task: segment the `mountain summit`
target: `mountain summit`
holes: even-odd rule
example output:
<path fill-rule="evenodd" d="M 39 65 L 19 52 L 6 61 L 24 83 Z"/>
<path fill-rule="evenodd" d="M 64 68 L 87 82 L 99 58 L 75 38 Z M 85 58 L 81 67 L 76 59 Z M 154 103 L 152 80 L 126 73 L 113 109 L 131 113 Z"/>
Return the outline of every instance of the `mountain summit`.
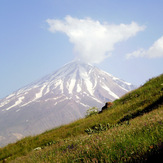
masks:
<path fill-rule="evenodd" d="M 40 133 L 51 128 L 65 124 L 82 117 L 85 115 L 87 109 L 94 106 L 101 107 L 103 106 L 105 102 L 115 100 L 129 91 L 135 88 L 134 86 L 129 83 L 123 81 L 101 70 L 94 66 L 79 61 L 75 61 L 67 64 L 57 71 L 52 74 L 45 77 L 38 81 L 27 86 L 0 100 L 0 146 L 14 141 L 23 137 L 24 136 L 36 134 Z"/>

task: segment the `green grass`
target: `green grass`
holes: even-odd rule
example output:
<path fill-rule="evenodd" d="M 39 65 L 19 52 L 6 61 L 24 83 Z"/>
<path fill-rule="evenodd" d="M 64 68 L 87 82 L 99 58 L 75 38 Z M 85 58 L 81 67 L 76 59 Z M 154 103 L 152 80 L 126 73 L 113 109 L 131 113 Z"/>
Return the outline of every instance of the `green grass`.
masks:
<path fill-rule="evenodd" d="M 139 160 L 148 158 L 152 155 L 160 151 L 160 147 L 163 142 L 163 107 L 162 103 L 163 99 L 163 74 L 158 77 L 150 80 L 140 88 L 127 94 L 120 99 L 113 102 L 113 106 L 109 109 L 100 114 L 91 116 L 57 128 L 46 132 L 37 136 L 25 138 L 15 143 L 0 149 L 0 162 L 5 159 L 8 161 L 19 162 L 88 162 L 121 162 Z M 100 125 L 104 126 L 108 123 L 115 126 L 99 133 L 89 135 L 84 131 L 89 128 L 92 129 Z M 35 147 L 41 147 L 43 150 L 34 151 Z"/>
<path fill-rule="evenodd" d="M 104 132 L 87 136 L 82 135 L 65 139 L 63 139 L 48 147 L 44 147 L 41 151 L 33 151 L 26 156 L 16 159 L 15 162 L 53 162 L 55 159 L 55 162 L 92 162 L 93 160 L 97 160 L 101 162 L 121 162 L 139 160 L 139 161 L 147 159 L 151 152 L 156 153 L 159 151 L 159 146 L 163 140 L 163 126 L 159 124 L 162 123 L 163 117 L 163 108 L 159 108 L 156 112 L 156 110 L 144 115 L 143 117 L 138 117 L 130 121 L 130 124 L 124 124 L 120 126 L 116 127 Z"/>

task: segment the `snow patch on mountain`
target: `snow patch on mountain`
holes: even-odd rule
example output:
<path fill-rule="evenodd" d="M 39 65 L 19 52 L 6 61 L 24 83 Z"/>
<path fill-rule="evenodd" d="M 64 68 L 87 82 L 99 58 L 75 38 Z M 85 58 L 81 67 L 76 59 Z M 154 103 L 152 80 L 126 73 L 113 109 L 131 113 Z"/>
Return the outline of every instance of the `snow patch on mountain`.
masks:
<path fill-rule="evenodd" d="M 42 97 L 44 88 L 47 86 L 45 85 L 43 85 L 43 88 L 42 86 L 40 90 L 37 94 L 36 92 L 35 99 L 32 101 L 34 101 Z"/>
<path fill-rule="evenodd" d="M 6 99 L 8 99 L 16 95 L 14 94 L 12 94 L 6 97 Z"/>
<path fill-rule="evenodd" d="M 76 74 L 75 72 L 71 78 L 70 82 L 68 84 L 68 89 L 70 94 L 74 93 L 73 92 L 73 90 L 75 86 L 76 82 Z"/>
<path fill-rule="evenodd" d="M 111 95 L 116 99 L 120 98 L 119 97 L 109 89 L 106 85 L 102 85 L 102 89 L 103 88 L 107 91 L 108 91 L 110 95 Z"/>
<path fill-rule="evenodd" d="M 81 88 L 78 82 L 77 87 L 77 91 L 78 93 L 81 92 L 82 89 Z"/>
<path fill-rule="evenodd" d="M 7 100 L 3 102 L 0 104 L 0 107 L 2 107 L 8 104 L 10 100 Z"/>
<path fill-rule="evenodd" d="M 24 96 L 23 96 L 19 98 L 18 99 L 15 103 L 15 104 L 7 108 L 6 110 L 8 110 L 22 103 L 22 101 L 24 98 Z"/>

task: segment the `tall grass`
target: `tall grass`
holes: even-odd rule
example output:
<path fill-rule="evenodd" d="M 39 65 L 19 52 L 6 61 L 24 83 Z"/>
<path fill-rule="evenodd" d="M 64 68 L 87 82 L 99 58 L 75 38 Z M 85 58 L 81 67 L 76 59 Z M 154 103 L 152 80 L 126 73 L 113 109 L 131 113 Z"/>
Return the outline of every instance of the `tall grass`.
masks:
<path fill-rule="evenodd" d="M 161 143 L 163 142 L 163 107 L 160 108 L 142 116 L 131 120 L 129 124 L 124 124 L 116 127 L 104 132 L 98 134 L 88 135 L 82 135 L 75 137 L 71 137 L 64 139 L 60 140 L 54 144 L 43 149 L 39 151 L 33 151 L 26 156 L 18 158 L 12 162 L 132 162 L 136 161 L 139 162 L 147 160 L 150 155 L 159 153 Z"/>

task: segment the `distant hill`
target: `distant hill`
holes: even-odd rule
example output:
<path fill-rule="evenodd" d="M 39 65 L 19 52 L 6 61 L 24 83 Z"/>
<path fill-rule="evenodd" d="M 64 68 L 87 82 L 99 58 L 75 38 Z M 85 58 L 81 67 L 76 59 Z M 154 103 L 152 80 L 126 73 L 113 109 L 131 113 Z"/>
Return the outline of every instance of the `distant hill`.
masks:
<path fill-rule="evenodd" d="M 5 98 L 0 101 L 0 146 L 3 146 L 22 138 L 23 136 L 38 134 L 52 128 L 65 124 L 69 123 L 80 118 L 84 117 L 88 108 L 95 106 L 101 108 L 105 102 L 110 101 L 117 99 L 129 91 L 135 88 L 132 84 L 123 81 L 89 64 L 84 63 L 79 61 L 74 61 L 67 64 L 55 72 L 49 75 L 44 77 L 40 80 L 25 87 L 11 94 Z"/>
<path fill-rule="evenodd" d="M 93 115 L 63 126 L 54 129 L 33 137 L 28 137 L 21 140 L 14 144 L 12 144 L 0 149 L 0 161 L 9 161 L 14 160 L 14 162 L 151 162 L 163 162 L 163 75 L 160 76 L 149 80 L 149 81 L 139 88 L 114 101 L 112 106 L 100 114 Z"/>

